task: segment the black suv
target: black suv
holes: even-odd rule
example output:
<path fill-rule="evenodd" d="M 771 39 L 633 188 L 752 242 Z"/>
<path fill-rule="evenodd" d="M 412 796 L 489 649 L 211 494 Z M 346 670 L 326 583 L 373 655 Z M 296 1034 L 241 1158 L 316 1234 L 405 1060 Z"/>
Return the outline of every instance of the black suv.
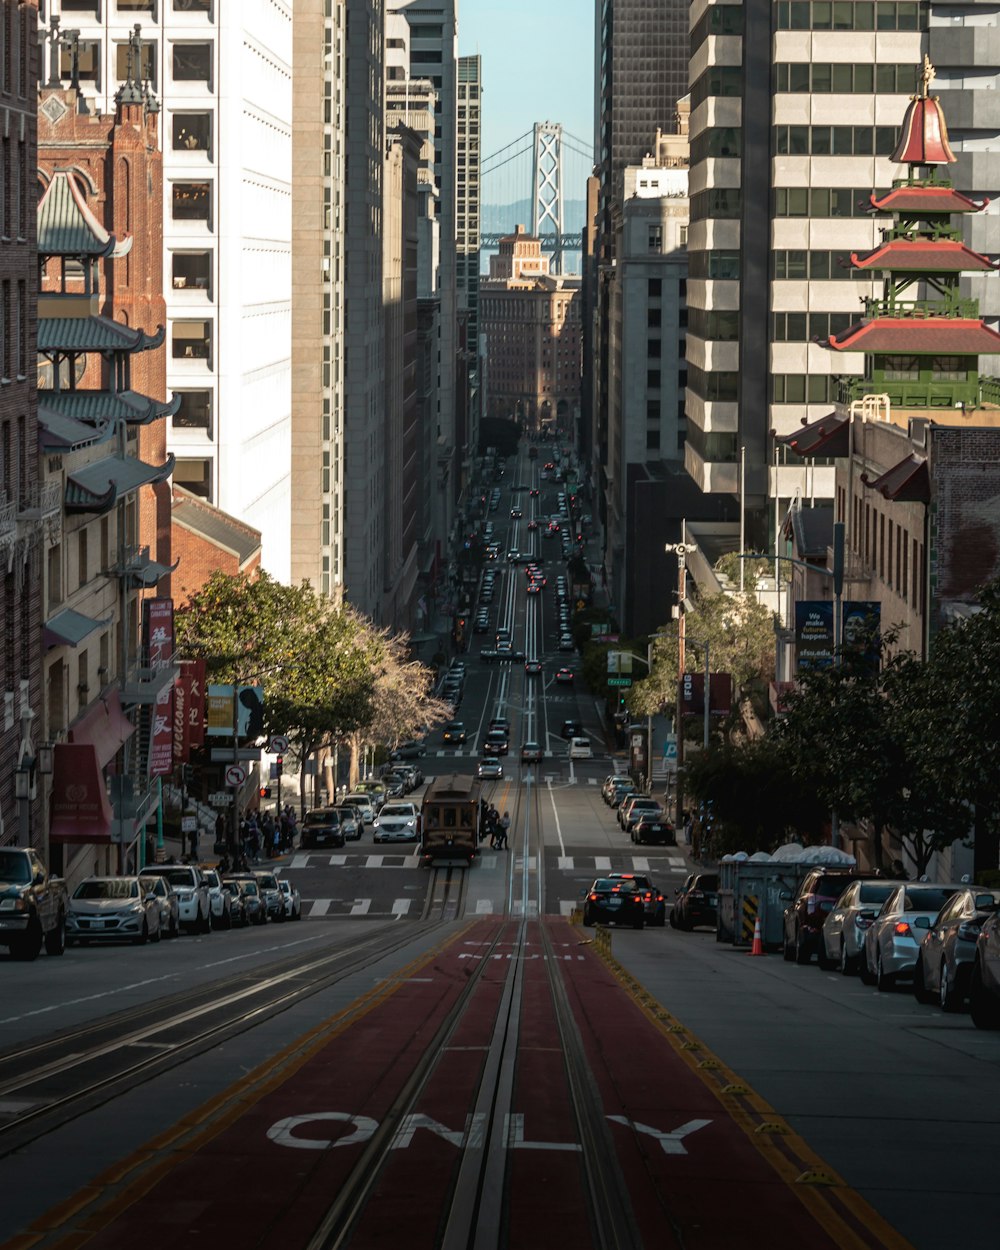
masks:
<path fill-rule="evenodd" d="M 590 927 L 596 922 L 620 924 L 639 929 L 644 928 L 645 914 L 645 902 L 643 893 L 634 880 L 615 878 L 597 878 L 584 893 L 582 924 Z"/>
<path fill-rule="evenodd" d="M 566 719 L 563 723 L 560 736 L 565 739 L 583 736 L 582 722 L 577 719 Z"/>
<path fill-rule="evenodd" d="M 799 884 L 797 892 L 784 913 L 783 930 L 783 955 L 786 960 L 806 965 L 821 950 L 823 925 L 828 915 L 841 895 L 851 882 L 858 879 L 868 879 L 874 875 L 847 868 L 825 866 L 811 869 Z"/>
<path fill-rule="evenodd" d="M 487 733 L 483 745 L 483 755 L 492 756 L 508 755 L 509 741 L 507 731 L 500 729 L 494 729 Z"/>
<path fill-rule="evenodd" d="M 339 814 L 335 808 L 318 808 L 306 814 L 300 832 L 300 845 L 303 850 L 330 847 L 340 848 L 344 846 L 345 840 Z"/>
<path fill-rule="evenodd" d="M 718 875 L 714 873 L 689 874 L 683 887 L 676 891 L 677 898 L 671 909 L 669 920 L 671 927 L 688 931 L 699 925 L 717 928 L 718 914 Z"/>

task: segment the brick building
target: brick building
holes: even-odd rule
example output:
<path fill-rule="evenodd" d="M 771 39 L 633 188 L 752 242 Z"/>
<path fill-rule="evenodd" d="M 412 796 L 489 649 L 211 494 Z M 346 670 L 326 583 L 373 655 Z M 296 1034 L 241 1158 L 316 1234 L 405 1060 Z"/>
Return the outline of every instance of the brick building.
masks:
<path fill-rule="evenodd" d="M 517 419 L 531 431 L 558 425 L 567 433 L 577 417 L 581 393 L 582 344 L 581 335 L 581 278 L 571 276 L 557 277 L 549 273 L 549 258 L 542 254 L 540 240 L 527 234 L 524 225 L 518 225 L 514 234 L 501 238 L 498 255 L 491 258 L 490 277 L 480 283 L 480 325 L 486 341 L 484 416 Z"/>
<path fill-rule="evenodd" d="M 226 514 L 207 501 L 175 484 L 173 488 L 173 549 L 179 565 L 172 581 L 175 604 L 180 609 L 185 607 L 194 593 L 217 571 L 230 575 L 256 573 L 261 564 L 261 532 Z"/>
<path fill-rule="evenodd" d="M 37 46 L 35 36 L 38 21 L 37 4 L 1 0 L 0 11 L 0 102 L 5 120 L 0 146 L 5 181 L 0 201 L 0 322 L 2 329 L 0 393 L 0 617 L 3 646 L 0 656 L 3 702 L 0 718 L 0 843 L 41 843 L 33 765 L 39 738 L 37 722 L 41 695 L 41 660 L 42 505 L 38 477 L 34 344 L 37 290 L 35 203 Z"/>

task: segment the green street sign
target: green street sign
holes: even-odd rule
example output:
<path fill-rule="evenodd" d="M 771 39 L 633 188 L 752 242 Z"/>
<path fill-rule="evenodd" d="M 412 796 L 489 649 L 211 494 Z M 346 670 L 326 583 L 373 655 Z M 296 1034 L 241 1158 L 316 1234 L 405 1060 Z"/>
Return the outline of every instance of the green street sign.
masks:
<path fill-rule="evenodd" d="M 632 678 L 623 676 L 609 676 L 607 679 L 607 685 L 610 687 L 632 687 Z"/>

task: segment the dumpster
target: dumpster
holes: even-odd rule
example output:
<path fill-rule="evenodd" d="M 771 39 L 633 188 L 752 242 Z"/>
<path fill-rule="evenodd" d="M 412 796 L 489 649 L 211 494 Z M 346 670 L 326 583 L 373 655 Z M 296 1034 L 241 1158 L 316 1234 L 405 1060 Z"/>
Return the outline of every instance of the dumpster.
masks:
<path fill-rule="evenodd" d="M 719 865 L 719 899 L 717 940 L 741 947 L 751 946 L 756 919 L 760 918 L 762 939 L 766 949 L 780 949 L 783 943 L 784 912 L 806 873 L 817 864 L 853 866 L 856 862 L 853 856 L 830 847 L 822 846 L 804 848 L 796 843 L 779 848 L 772 856 L 760 851 L 749 857 L 744 853 L 723 857 Z"/>

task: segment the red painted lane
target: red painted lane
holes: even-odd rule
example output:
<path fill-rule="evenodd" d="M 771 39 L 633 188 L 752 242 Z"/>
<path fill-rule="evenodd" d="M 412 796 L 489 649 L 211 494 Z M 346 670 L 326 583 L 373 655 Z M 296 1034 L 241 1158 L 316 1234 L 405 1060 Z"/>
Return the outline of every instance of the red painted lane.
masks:
<path fill-rule="evenodd" d="M 288 1117 L 343 1113 L 381 1119 L 466 984 L 472 962 L 459 956 L 475 948 L 462 942 L 451 945 L 389 997 L 333 1039 L 274 1090 L 248 1106 L 238 1118 L 192 1150 L 179 1152 L 164 1163 L 162 1176 L 112 1218 L 90 1215 L 80 1227 L 97 1230 L 86 1245 L 102 1250 L 173 1250 L 196 1239 L 203 1245 L 250 1245 L 281 1250 L 303 1245 L 314 1232 L 364 1148 L 364 1143 L 322 1149 L 296 1148 L 275 1143 L 267 1134 Z M 296 1139 L 335 1142 L 353 1133 L 355 1126 L 340 1121 L 316 1120 L 288 1129 Z M 483 922 L 465 933 L 465 942 L 487 941 L 496 931 L 496 922 Z M 411 1167 L 418 1166 L 422 1143 L 405 1152 Z"/>
<path fill-rule="evenodd" d="M 618 1115 L 667 1135 L 695 1121 L 711 1122 L 668 1144 L 669 1154 L 654 1136 L 613 1122 L 612 1132 L 644 1244 L 698 1250 L 717 1250 L 722 1245 L 750 1244 L 763 1237 L 770 1250 L 835 1250 L 838 1244 L 806 1209 L 786 1182 L 770 1166 L 715 1095 L 687 1065 L 595 953 L 588 951 L 585 960 L 564 963 L 567 991 L 607 1117 Z M 555 920 L 549 924 L 556 942 L 575 930 Z"/>
<path fill-rule="evenodd" d="M 579 1144 L 578 1132 L 572 1107 L 561 1040 L 559 1034 L 546 964 L 542 957 L 539 923 L 529 925 L 529 954 L 539 956 L 526 962 L 518 1056 L 512 1110 L 523 1117 L 523 1137 L 529 1148 L 510 1150 L 508 1162 L 508 1245 L 512 1247 L 543 1247 L 572 1246 L 576 1250 L 586 1250 L 593 1245 L 582 1160 L 580 1152 L 533 1148 L 540 1144 Z M 578 953 L 578 939 L 574 933 L 567 946 L 555 945 L 556 956 Z"/>

